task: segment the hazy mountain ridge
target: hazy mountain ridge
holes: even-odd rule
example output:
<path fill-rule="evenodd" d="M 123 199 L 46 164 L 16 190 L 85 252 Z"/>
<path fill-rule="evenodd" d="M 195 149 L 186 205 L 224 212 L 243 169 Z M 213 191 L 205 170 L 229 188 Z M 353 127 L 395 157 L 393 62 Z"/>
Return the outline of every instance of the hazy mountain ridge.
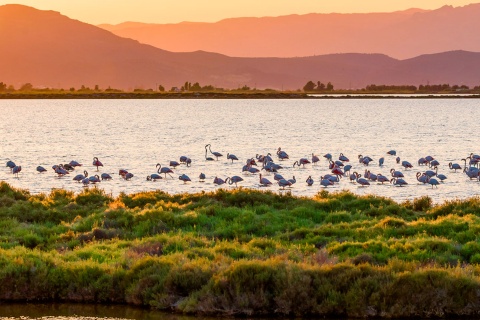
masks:
<path fill-rule="evenodd" d="M 99 25 L 120 36 L 137 40 L 170 51 L 178 52 L 202 50 L 240 57 L 293 57 L 352 52 L 373 53 L 380 52 L 399 59 L 409 58 L 424 54 L 456 50 L 480 51 L 480 42 L 476 40 L 476 30 L 480 30 L 480 4 L 473 4 L 460 7 L 445 6 L 435 10 L 412 9 L 388 13 L 339 14 L 312 14 L 254 18 L 231 18 L 212 23 L 147 24 L 131 22 L 114 25 Z"/>
<path fill-rule="evenodd" d="M 153 88 L 162 83 L 167 89 L 173 86 L 181 86 L 185 81 L 198 82 L 202 85 L 210 84 L 217 87 L 234 88 L 245 85 L 258 88 L 291 89 L 301 88 L 309 80 L 326 82 L 331 81 L 336 88 L 362 88 L 369 84 L 411 84 L 442 83 L 480 85 L 480 53 L 458 51 L 422 56 L 406 60 L 397 60 L 382 54 L 360 54 L 356 53 L 323 55 L 297 58 L 235 58 L 220 54 L 201 51 L 181 53 L 173 53 L 117 36 L 105 30 L 61 15 L 52 11 L 42 11 L 18 5 L 0 6 L 0 38 L 5 40 L 0 43 L 0 81 L 18 86 L 29 81 L 35 86 L 62 88 L 99 85 L 102 89 L 108 86 L 122 89 Z"/>

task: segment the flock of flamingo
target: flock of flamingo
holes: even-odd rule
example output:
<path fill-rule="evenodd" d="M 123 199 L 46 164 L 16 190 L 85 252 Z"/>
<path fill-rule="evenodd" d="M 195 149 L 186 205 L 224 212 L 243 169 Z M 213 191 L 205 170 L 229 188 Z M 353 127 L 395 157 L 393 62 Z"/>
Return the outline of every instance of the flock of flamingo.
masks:
<path fill-rule="evenodd" d="M 353 167 L 349 158 L 341 152 L 336 160 L 332 154 L 328 153 L 323 155 L 324 161 L 327 165 L 329 172 L 322 175 L 318 181 L 319 185 L 326 188 L 339 183 L 343 178 L 362 187 L 366 187 L 373 183 L 383 184 L 390 183 L 395 186 L 403 186 L 408 185 L 402 172 L 392 168 L 387 175 L 372 172 L 374 162 L 379 168 L 384 168 L 385 158 L 381 157 L 375 162 L 370 156 L 357 155 L 358 162 L 364 173 L 359 173 L 360 169 L 352 171 Z M 291 179 L 284 178 L 280 172 L 290 158 L 288 154 L 279 147 L 276 152 L 276 156 L 280 162 L 275 162 L 270 153 L 265 155 L 257 154 L 253 157 L 247 159 L 241 170 L 246 175 L 258 175 L 259 186 L 265 187 L 272 186 L 274 183 L 262 175 L 262 170 L 273 176 L 274 182 L 281 188 L 291 187 L 297 182 L 294 175 Z M 447 176 L 438 172 L 439 161 L 431 156 L 424 156 L 417 161 L 418 167 L 427 169 L 416 173 L 417 183 L 426 184 L 436 187 L 446 180 Z M 480 181 L 480 155 L 473 153 L 462 159 L 464 165 L 450 162 L 447 167 L 455 173 L 459 170 L 469 179 Z M 178 161 L 169 161 L 169 166 L 163 166 L 159 163 L 156 164 L 156 172 L 145 177 L 147 181 L 155 181 L 163 179 L 173 178 L 174 170 L 182 164 L 189 168 L 192 164 L 192 160 L 186 156 L 181 156 Z M 72 180 L 86 186 L 99 183 L 103 181 L 112 179 L 111 174 L 105 173 L 89 175 L 86 170 L 74 176 Z M 60 177 L 66 176 L 83 165 L 73 159 L 69 163 L 52 166 L 54 173 Z M 291 168 L 302 167 L 309 165 L 318 166 L 322 158 L 312 153 L 311 159 L 304 158 L 294 161 Z M 217 176 L 212 180 L 215 185 L 229 184 L 237 186 L 245 179 L 238 175 L 234 175 L 223 179 Z M 205 149 L 205 161 L 217 161 L 224 156 L 221 152 L 211 151 L 211 144 L 206 144 Z M 408 161 L 399 159 L 395 150 L 391 150 L 385 153 L 391 157 L 395 157 L 395 162 L 400 165 L 406 170 L 412 169 L 413 165 Z M 10 160 L 5 164 L 18 179 L 22 167 Z M 118 175 L 123 179 L 128 180 L 133 178 L 134 174 L 124 169 L 119 169 Z M 99 168 L 104 166 L 98 157 L 94 157 L 92 164 L 99 173 Z M 227 164 L 239 160 L 234 154 L 226 153 Z M 191 182 L 190 176 L 183 174 L 178 177 L 184 183 Z M 305 182 L 309 186 L 315 185 L 315 180 L 309 175 Z M 36 169 L 40 174 L 49 171 L 42 166 L 38 166 Z M 204 182 L 206 178 L 205 173 L 200 173 L 198 182 Z"/>

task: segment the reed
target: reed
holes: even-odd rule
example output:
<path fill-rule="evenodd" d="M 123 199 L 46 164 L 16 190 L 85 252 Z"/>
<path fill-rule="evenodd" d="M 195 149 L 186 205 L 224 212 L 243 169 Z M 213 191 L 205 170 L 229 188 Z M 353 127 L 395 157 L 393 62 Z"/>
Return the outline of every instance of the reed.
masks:
<path fill-rule="evenodd" d="M 379 196 L 358 196 L 346 191 L 331 193 L 323 191 L 311 198 L 248 190 L 220 191 L 208 193 L 170 195 L 160 191 L 120 195 L 114 198 L 97 189 L 87 189 L 78 194 L 56 189 L 49 194 L 33 195 L 0 181 L 0 301 L 64 301 L 98 303 L 123 303 L 181 312 L 223 315 L 260 315 L 386 317 L 472 315 L 480 313 L 480 303 L 477 297 L 480 287 L 480 243 L 478 236 L 480 229 L 480 198 L 457 200 L 435 205 L 426 197 L 401 204 Z"/>

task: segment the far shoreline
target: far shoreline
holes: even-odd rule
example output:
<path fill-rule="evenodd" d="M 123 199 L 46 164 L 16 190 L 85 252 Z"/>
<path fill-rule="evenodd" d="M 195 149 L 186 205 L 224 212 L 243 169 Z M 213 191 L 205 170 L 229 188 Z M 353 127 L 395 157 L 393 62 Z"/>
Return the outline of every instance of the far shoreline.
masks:
<path fill-rule="evenodd" d="M 326 94 L 318 93 L 290 92 L 248 92 L 244 93 L 210 92 L 191 92 L 173 93 L 169 92 L 165 93 L 155 92 L 100 92 L 78 93 L 65 92 L 63 93 L 48 93 L 50 92 L 38 93 L 31 92 L 25 93 L 0 93 L 0 99 L 4 100 L 31 99 L 476 99 L 480 98 L 480 94 L 463 94 L 441 93 L 427 93 L 423 94 L 407 93 L 340 93 L 330 93 Z"/>

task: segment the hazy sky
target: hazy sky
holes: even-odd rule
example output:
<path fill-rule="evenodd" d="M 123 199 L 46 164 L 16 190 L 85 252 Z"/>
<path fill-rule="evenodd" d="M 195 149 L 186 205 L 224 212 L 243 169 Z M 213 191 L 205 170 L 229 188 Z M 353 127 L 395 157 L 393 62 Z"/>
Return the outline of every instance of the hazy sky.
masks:
<path fill-rule="evenodd" d="M 57 11 L 71 18 L 93 24 L 108 23 L 114 24 L 126 21 L 131 21 L 155 23 L 175 23 L 183 21 L 206 22 L 212 22 L 232 17 L 244 17 L 277 16 L 290 14 L 323 13 L 337 12 L 342 13 L 371 12 L 387 12 L 403 10 L 410 8 L 435 9 L 445 5 L 462 6 L 471 3 L 475 0 L 383 0 L 337 0 L 333 1 L 323 0 L 179 0 L 175 1 L 157 0 L 24 0 L 12 1 L 0 0 L 0 5 L 12 3 L 22 4 L 45 10 L 52 10 Z"/>

